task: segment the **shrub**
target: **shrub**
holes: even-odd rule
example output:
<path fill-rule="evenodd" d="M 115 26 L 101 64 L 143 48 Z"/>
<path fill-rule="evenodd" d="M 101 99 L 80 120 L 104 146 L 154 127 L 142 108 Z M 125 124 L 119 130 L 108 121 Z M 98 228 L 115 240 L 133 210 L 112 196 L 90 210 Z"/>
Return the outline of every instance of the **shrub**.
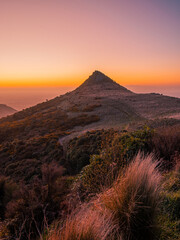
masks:
<path fill-rule="evenodd" d="M 6 207 L 8 203 L 9 202 L 11 201 L 13 197 L 13 193 L 17 190 L 17 188 L 16 184 L 11 181 L 7 178 L 3 176 L 0 176 L 0 219 L 3 220 L 4 220 L 5 217 Z"/>
<path fill-rule="evenodd" d="M 112 173 L 113 167 L 107 160 L 105 160 L 98 155 L 93 155 L 90 160 L 90 164 L 83 168 L 83 169 L 79 175 L 75 184 L 75 191 L 77 191 L 79 196 L 81 200 L 95 194 L 100 192 L 103 188 L 104 187 L 108 185 L 109 186 L 113 181 Z"/>
<path fill-rule="evenodd" d="M 27 141 L 21 141 L 15 140 L 5 145 L 0 148 L 0 152 L 1 164 L 0 169 L 4 174 L 17 182 L 22 181 L 26 182 L 27 184 L 31 182 L 35 176 L 40 177 L 41 175 L 41 170 L 42 164 L 47 163 L 54 161 L 62 164 L 63 160 L 63 151 L 62 147 L 58 142 L 59 137 L 55 134 L 48 134 L 43 137 L 34 137 Z"/>
<path fill-rule="evenodd" d="M 102 191 L 102 187 L 110 187 L 113 182 L 117 176 L 119 171 L 120 171 L 124 168 L 130 163 L 132 158 L 137 154 L 139 150 L 143 150 L 147 153 L 148 146 L 147 144 L 148 140 L 151 136 L 152 132 L 149 128 L 145 128 L 145 129 L 129 133 L 125 132 L 117 132 L 110 129 L 108 133 L 106 132 L 102 133 L 102 149 L 98 155 L 92 155 L 89 161 L 90 161 L 89 165 L 85 166 L 80 173 L 76 182 L 75 187 L 81 200 L 83 200 L 90 195 L 93 195 Z"/>
<path fill-rule="evenodd" d="M 6 217 L 8 221 L 7 227 L 11 234 L 11 236 L 14 236 L 20 240 L 31 239 L 36 239 L 37 236 L 42 237 L 42 231 L 50 225 L 55 219 L 63 214 L 63 205 L 64 198 L 68 190 L 68 187 L 66 183 L 66 179 L 62 177 L 63 169 L 54 163 L 48 164 L 50 165 L 45 164 L 42 168 L 42 179 L 35 179 L 30 185 L 26 185 L 22 184 L 19 190 L 14 196 L 13 200 L 9 202 L 7 206 Z"/>
<path fill-rule="evenodd" d="M 3 219 L 4 219 L 5 209 L 5 204 L 4 200 L 5 196 L 5 179 L 1 177 L 0 182 L 0 218 Z"/>
<path fill-rule="evenodd" d="M 91 104 L 93 105 L 88 105 L 83 108 L 82 111 L 85 112 L 91 112 L 95 109 L 102 106 L 100 105 L 102 104 Z"/>
<path fill-rule="evenodd" d="M 105 140 L 105 143 L 103 143 L 103 147 L 102 152 L 103 157 L 107 159 L 112 162 L 116 162 L 119 166 L 120 168 L 126 166 L 130 161 L 139 151 L 143 151 L 145 153 L 149 153 L 148 140 L 151 139 L 152 134 L 152 130 L 147 127 L 144 128 L 144 129 L 132 132 L 123 132 L 119 133 L 117 132 L 112 135 L 112 140 L 108 141 L 108 139 Z"/>
<path fill-rule="evenodd" d="M 101 137 L 101 131 L 91 131 L 93 132 L 88 132 L 85 134 L 77 138 L 72 139 L 69 143 L 67 147 L 66 161 L 67 169 L 69 170 L 70 174 L 76 174 L 80 172 L 82 168 L 90 163 L 90 156 L 94 154 L 98 154 L 100 149 Z"/>
<path fill-rule="evenodd" d="M 163 160 L 163 164 L 162 166 L 163 170 L 168 170 L 172 169 L 175 165 L 176 163 L 174 160 L 176 155 L 180 155 L 180 126 L 177 125 L 177 126 L 172 127 L 160 128 L 156 130 L 150 142 L 149 141 L 150 150 L 153 151 L 157 158 L 162 158 Z"/>

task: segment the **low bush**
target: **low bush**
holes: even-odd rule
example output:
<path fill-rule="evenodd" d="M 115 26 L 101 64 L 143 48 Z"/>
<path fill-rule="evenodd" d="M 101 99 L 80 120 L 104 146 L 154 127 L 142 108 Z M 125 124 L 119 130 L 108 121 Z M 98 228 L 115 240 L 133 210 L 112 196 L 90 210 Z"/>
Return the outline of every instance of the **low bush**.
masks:
<path fill-rule="evenodd" d="M 85 134 L 79 137 L 72 139 L 69 143 L 67 147 L 66 158 L 66 167 L 68 170 L 70 174 L 78 174 L 82 169 L 82 168 L 90 163 L 90 159 L 91 155 L 100 153 L 101 141 L 101 136 L 103 133 L 103 131 L 91 131 L 93 132 L 88 132 Z"/>
<path fill-rule="evenodd" d="M 83 200 L 102 191 L 103 188 L 110 187 L 117 176 L 119 171 L 128 166 L 132 159 L 138 152 L 138 151 L 142 150 L 147 153 L 148 151 L 148 147 L 147 143 L 149 138 L 151 137 L 152 131 L 146 127 L 145 129 L 129 133 L 125 132 L 121 132 L 111 131 L 102 133 L 101 137 L 102 141 L 101 150 L 99 150 L 99 155 L 92 155 L 89 161 L 89 165 L 85 166 L 82 170 L 78 176 L 75 184 L 75 188 L 81 200 Z"/>
<path fill-rule="evenodd" d="M 3 176 L 0 176 L 0 220 L 4 220 L 5 219 L 6 207 L 9 202 L 13 199 L 13 194 L 17 189 L 17 185 L 7 178 Z"/>
<path fill-rule="evenodd" d="M 60 167 L 56 164 L 52 163 L 48 165 L 46 164 L 42 166 L 42 178 L 34 180 L 30 185 L 21 184 L 19 190 L 15 192 L 13 199 L 7 205 L 6 209 L 6 213 L 7 227 L 10 233 L 10 235 L 15 237 L 20 240 L 36 239 L 37 236 L 42 237 L 42 233 L 44 229 L 48 227 L 56 218 L 63 215 L 64 201 L 66 195 L 69 187 L 67 184 L 66 178 L 62 177 L 63 171 L 62 167 Z"/>
<path fill-rule="evenodd" d="M 0 156 L 1 162 L 0 173 L 2 173 L 14 180 L 15 182 L 23 181 L 28 184 L 32 181 L 34 177 L 41 177 L 41 170 L 42 164 L 49 163 L 55 161 L 59 164 L 63 164 L 63 150 L 61 146 L 58 141 L 59 137 L 55 134 L 48 134 L 42 137 L 35 137 L 27 141 L 21 140 L 15 140 L 6 144 L 0 148 Z"/>
<path fill-rule="evenodd" d="M 103 187 L 111 186 L 109 185 L 114 181 L 113 174 L 113 165 L 111 165 L 109 161 L 105 160 L 98 155 L 93 155 L 90 160 L 90 164 L 83 168 L 83 169 L 79 175 L 74 185 L 75 186 L 75 190 L 82 201 L 102 191 Z"/>
<path fill-rule="evenodd" d="M 162 158 L 163 160 L 162 170 L 170 170 L 174 167 L 176 163 L 175 158 L 178 155 L 180 155 L 180 127 L 178 124 L 176 127 L 176 125 L 172 127 L 164 127 L 157 129 L 154 133 L 154 134 L 150 140 L 149 144 L 150 148 L 150 151 L 153 151 L 157 158 Z"/>
<path fill-rule="evenodd" d="M 150 128 L 146 127 L 143 129 L 131 132 L 114 132 L 110 140 L 111 141 L 105 139 L 104 144 L 103 142 L 102 154 L 104 158 L 109 159 L 109 161 L 114 162 L 115 162 L 121 167 L 127 166 L 132 158 L 140 151 L 144 151 L 142 152 L 147 153 L 149 152 L 148 140 L 151 139 L 153 132 Z"/>

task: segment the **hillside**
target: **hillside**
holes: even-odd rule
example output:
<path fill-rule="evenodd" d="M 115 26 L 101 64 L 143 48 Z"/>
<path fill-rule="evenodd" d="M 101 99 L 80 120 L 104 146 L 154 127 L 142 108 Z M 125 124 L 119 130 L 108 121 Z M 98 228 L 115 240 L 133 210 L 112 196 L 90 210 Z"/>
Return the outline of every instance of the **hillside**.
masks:
<path fill-rule="evenodd" d="M 162 240 L 169 239 L 175 240 L 179 239 L 179 203 L 180 195 L 179 191 L 180 129 L 180 120 L 169 118 L 180 113 L 180 99 L 156 94 L 136 94 L 121 86 L 100 72 L 95 71 L 82 85 L 75 90 L 59 97 L 24 110 L 13 115 L 0 119 L 0 239 L 37 240 L 41 239 L 52 240 L 78 239 L 85 227 L 90 234 L 90 238 L 86 236 L 81 239 L 92 239 L 125 239 L 140 240 L 145 238 L 151 240 L 158 239 Z M 138 153 L 142 151 L 142 156 L 138 155 L 136 160 L 132 160 Z M 105 199 L 110 204 L 106 206 Z M 162 159 L 159 166 L 158 159 Z M 143 159 L 144 152 L 147 156 Z M 163 204 L 159 199 L 164 199 Z M 62 236 L 67 234 L 67 239 Z M 163 177 L 163 183 L 159 178 Z M 129 238 L 129 234 L 134 237 Z"/>
<path fill-rule="evenodd" d="M 131 132 L 125 131 L 106 130 L 92 131 L 70 141 L 65 152 L 58 142 L 58 136 L 53 135 L 27 140 L 14 140 L 0 146 L 0 157 L 1 161 L 0 174 L 0 238 L 9 240 L 13 239 L 26 240 L 42 239 L 49 240 L 56 240 L 78 239 L 82 235 L 84 240 L 92 240 L 103 239 L 107 240 L 118 239 L 123 235 L 125 240 L 157 239 L 162 240 L 178 240 L 180 236 L 179 225 L 180 217 L 179 213 L 180 203 L 179 181 L 180 173 L 179 163 L 180 149 L 180 125 L 175 127 L 166 127 L 154 130 L 147 128 Z M 136 154 L 142 150 L 142 155 Z M 147 157 L 142 157 L 145 152 Z M 159 166 L 159 159 L 162 160 Z"/>
<path fill-rule="evenodd" d="M 9 115 L 11 115 L 15 113 L 16 111 L 16 110 L 4 104 L 0 104 L 0 118 L 5 117 Z"/>
<path fill-rule="evenodd" d="M 159 94 L 138 94 L 134 93 L 122 86 L 118 84 L 108 77 L 99 71 L 95 71 L 83 84 L 73 91 L 57 97 L 49 101 L 37 105 L 19 112 L 13 115 L 0 120 L 0 143 L 5 135 L 10 139 L 15 137 L 19 138 L 23 137 L 28 139 L 35 136 L 42 136 L 56 132 L 62 137 L 66 131 L 69 134 L 73 133 L 73 136 L 82 132 L 89 130 L 115 127 L 120 128 L 128 124 L 133 124 L 140 121 L 151 120 L 157 118 L 171 117 L 175 116 L 178 118 L 180 114 L 180 99 Z"/>
<path fill-rule="evenodd" d="M 0 174 L 4 174 L 4 169 L 7 176 L 13 175 L 15 179 L 19 180 L 24 177 L 24 172 L 28 172 L 25 178 L 27 181 L 38 172 L 34 168 L 35 165 L 39 169 L 43 163 L 51 162 L 54 158 L 54 161 L 58 161 L 64 165 L 64 156 L 67 150 L 69 142 L 72 138 L 79 136 L 88 131 L 114 128 L 116 130 L 128 129 L 131 130 L 136 128 L 145 124 L 154 128 L 162 126 L 179 124 L 180 120 L 176 119 L 168 119 L 167 116 L 180 113 L 180 99 L 159 95 L 161 94 L 136 94 L 121 86 L 100 72 L 96 71 L 79 87 L 73 91 L 46 102 L 37 105 L 14 114 L 5 118 L 0 119 L 0 164 L 1 162 Z M 15 169 L 22 169 L 21 173 L 17 174 Z M 153 119 L 159 116 L 161 117 L 156 120 Z"/>

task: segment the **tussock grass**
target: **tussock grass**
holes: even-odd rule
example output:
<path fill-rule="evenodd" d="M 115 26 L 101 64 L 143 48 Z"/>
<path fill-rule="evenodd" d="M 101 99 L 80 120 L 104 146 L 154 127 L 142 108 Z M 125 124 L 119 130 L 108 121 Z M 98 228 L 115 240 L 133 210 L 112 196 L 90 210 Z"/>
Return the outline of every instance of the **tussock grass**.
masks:
<path fill-rule="evenodd" d="M 64 226 L 59 230 L 57 229 L 51 233 L 50 234 L 48 240 L 107 240 L 109 235 L 112 234 L 114 226 L 112 223 L 112 218 L 111 214 L 107 214 L 106 211 L 102 213 L 96 209 L 97 210 L 91 208 L 85 207 L 84 206 L 79 213 L 72 216 L 68 218 Z"/>
<path fill-rule="evenodd" d="M 100 202 L 102 202 L 105 208 L 110 210 L 114 217 L 114 220 L 118 227 L 117 231 L 122 237 L 122 239 L 145 239 L 147 240 L 154 239 L 154 235 L 156 227 L 155 221 L 156 213 L 158 206 L 160 198 L 159 199 L 160 183 L 160 175 L 157 169 L 158 162 L 154 162 L 152 155 L 143 158 L 139 153 L 134 160 L 125 171 L 125 172 L 120 175 L 112 188 L 107 191 L 100 196 Z"/>
<path fill-rule="evenodd" d="M 62 229 L 53 231 L 47 240 L 142 240 L 150 240 L 155 239 L 156 229 L 156 213 L 160 199 L 159 195 L 160 189 L 160 180 L 161 178 L 157 168 L 158 162 L 154 162 L 152 155 L 147 156 L 145 158 L 138 154 L 128 167 L 119 176 L 111 188 L 102 193 L 94 200 L 90 203 L 83 206 L 79 212 L 67 219 Z"/>

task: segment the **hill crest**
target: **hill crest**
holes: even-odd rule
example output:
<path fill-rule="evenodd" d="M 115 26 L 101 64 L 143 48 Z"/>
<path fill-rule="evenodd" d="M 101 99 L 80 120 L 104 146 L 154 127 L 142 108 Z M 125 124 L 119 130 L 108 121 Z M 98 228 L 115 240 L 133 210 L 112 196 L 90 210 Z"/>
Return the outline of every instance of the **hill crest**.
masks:
<path fill-rule="evenodd" d="M 88 79 L 83 82 L 75 91 L 75 92 L 82 93 L 89 93 L 96 94 L 101 92 L 108 91 L 108 94 L 110 94 L 110 91 L 117 91 L 120 93 L 125 94 L 129 94 L 134 93 L 124 87 L 120 85 L 107 76 L 101 72 L 96 70 L 90 75 Z"/>

